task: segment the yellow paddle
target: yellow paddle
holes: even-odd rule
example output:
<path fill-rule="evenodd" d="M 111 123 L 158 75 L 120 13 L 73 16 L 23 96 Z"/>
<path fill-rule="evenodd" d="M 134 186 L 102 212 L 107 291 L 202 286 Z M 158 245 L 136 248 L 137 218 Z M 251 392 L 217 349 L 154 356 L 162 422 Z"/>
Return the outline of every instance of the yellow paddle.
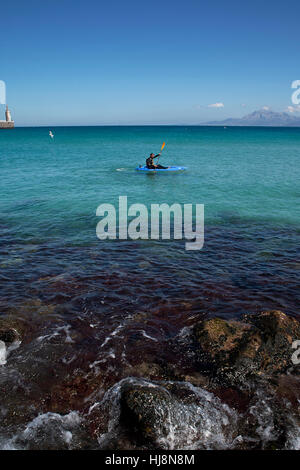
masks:
<path fill-rule="evenodd" d="M 161 147 L 161 153 L 164 148 L 166 144 L 165 143 L 164 141 Z M 158 158 L 157 164 L 158 164 L 160 156 Z"/>

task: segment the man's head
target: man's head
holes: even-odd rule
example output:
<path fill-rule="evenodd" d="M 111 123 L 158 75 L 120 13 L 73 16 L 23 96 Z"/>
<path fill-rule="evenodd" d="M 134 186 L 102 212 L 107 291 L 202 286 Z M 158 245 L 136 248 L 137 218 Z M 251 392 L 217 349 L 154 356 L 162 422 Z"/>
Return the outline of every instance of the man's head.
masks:
<path fill-rule="evenodd" d="M 154 153 L 150 153 L 150 157 L 154 157 L 156 155 Z"/>

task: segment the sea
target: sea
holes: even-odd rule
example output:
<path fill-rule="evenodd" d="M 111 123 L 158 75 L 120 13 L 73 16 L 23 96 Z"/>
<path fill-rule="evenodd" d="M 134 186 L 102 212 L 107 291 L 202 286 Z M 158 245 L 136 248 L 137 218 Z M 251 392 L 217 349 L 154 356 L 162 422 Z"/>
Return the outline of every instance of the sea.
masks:
<path fill-rule="evenodd" d="M 0 348 L 0 449 L 57 449 L 108 448 L 119 432 L 116 415 L 108 417 L 110 434 L 97 427 L 90 416 L 93 406 L 111 395 L 115 408 L 119 384 L 130 377 L 136 377 L 142 366 L 163 362 L 187 369 L 189 360 L 181 350 L 171 347 L 177 337 L 183 344 L 191 327 L 203 318 L 240 319 L 243 314 L 255 314 L 267 310 L 280 310 L 291 316 L 299 316 L 300 176 L 300 128 L 217 127 L 179 126 L 63 127 L 18 128 L 0 131 L 0 319 L 9 319 L 21 332 L 21 339 L 5 350 Z M 128 204 L 196 204 L 204 204 L 204 244 L 201 250 L 185 250 L 185 240 L 117 239 L 100 240 L 95 231 L 100 218 L 95 214 L 99 205 L 110 204 L 117 208 L 120 196 L 127 196 Z M 189 449 L 216 448 L 216 441 L 207 437 L 205 444 L 194 436 L 194 426 L 191 416 L 175 438 L 164 439 L 162 448 Z M 143 164 L 151 152 L 158 153 L 163 142 L 167 142 L 158 163 L 187 167 L 183 172 L 137 172 L 136 167 Z M 233 440 L 220 436 L 223 448 L 235 448 Z M 294 436 L 290 448 L 300 447 L 300 437 Z"/>

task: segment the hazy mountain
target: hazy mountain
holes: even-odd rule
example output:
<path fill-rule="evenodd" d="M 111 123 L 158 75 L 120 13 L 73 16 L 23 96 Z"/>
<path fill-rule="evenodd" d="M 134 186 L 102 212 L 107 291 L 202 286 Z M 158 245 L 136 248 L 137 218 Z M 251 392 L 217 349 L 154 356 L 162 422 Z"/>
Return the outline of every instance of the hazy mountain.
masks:
<path fill-rule="evenodd" d="M 259 110 L 245 116 L 241 118 L 231 118 L 221 121 L 214 121 L 206 123 L 206 125 L 225 126 L 275 126 L 300 127 L 300 117 L 294 116 L 291 114 L 284 112 L 275 112 L 268 110 Z"/>

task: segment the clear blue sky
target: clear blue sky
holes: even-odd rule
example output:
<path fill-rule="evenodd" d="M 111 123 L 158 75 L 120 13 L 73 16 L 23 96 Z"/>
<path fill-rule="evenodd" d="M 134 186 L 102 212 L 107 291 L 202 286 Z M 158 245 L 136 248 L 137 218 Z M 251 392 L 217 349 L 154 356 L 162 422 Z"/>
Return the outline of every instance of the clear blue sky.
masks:
<path fill-rule="evenodd" d="M 16 0 L 1 2 L 1 21 L 0 78 L 7 83 L 7 99 L 18 125 L 145 124 L 168 124 L 195 123 L 245 114 L 263 106 L 282 111 L 291 105 L 291 82 L 300 78 L 299 46 L 300 12 L 300 1 L 253 1 L 149 0 L 114 0 L 55 0 L 49 1 Z M 223 103 L 224 107 L 207 107 L 216 103 Z"/>

